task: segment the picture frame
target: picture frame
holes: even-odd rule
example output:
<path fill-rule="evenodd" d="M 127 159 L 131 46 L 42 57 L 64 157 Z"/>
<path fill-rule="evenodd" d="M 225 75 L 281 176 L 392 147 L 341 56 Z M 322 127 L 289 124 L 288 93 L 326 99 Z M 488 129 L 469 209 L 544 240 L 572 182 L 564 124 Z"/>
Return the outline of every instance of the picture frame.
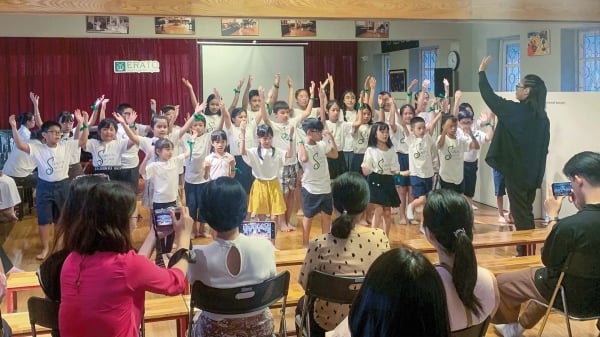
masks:
<path fill-rule="evenodd" d="M 221 18 L 221 36 L 259 36 L 259 20 L 254 18 Z"/>
<path fill-rule="evenodd" d="M 166 35 L 195 35 L 195 19 L 192 17 L 183 17 L 173 16 L 169 17 L 165 16 L 166 17 L 155 17 L 155 34 Z"/>
<path fill-rule="evenodd" d="M 386 21 L 382 20 L 381 21 L 371 20 L 363 20 L 361 21 L 355 21 L 355 37 L 358 38 L 379 38 L 377 39 L 385 38 L 385 39 L 389 38 L 389 31 L 390 21 Z"/>
<path fill-rule="evenodd" d="M 86 16 L 86 33 L 92 33 L 115 34 L 129 34 L 129 16 Z"/>
<path fill-rule="evenodd" d="M 395 69 L 393 70 L 389 70 L 388 78 L 389 88 L 390 92 L 406 92 L 406 69 Z"/>
<path fill-rule="evenodd" d="M 529 32 L 527 35 L 528 42 L 527 47 L 527 56 L 538 56 L 549 55 L 551 47 L 550 34 L 550 29 L 546 29 L 534 32 Z"/>
<path fill-rule="evenodd" d="M 317 36 L 317 20 L 295 19 L 280 19 L 281 31 L 281 37 L 313 37 Z"/>

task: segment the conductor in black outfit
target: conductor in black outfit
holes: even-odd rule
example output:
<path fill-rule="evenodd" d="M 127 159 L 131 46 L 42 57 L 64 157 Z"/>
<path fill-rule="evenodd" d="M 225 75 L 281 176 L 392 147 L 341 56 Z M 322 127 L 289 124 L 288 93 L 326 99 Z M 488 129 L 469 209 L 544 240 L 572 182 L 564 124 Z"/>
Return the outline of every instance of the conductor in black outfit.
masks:
<path fill-rule="evenodd" d="M 535 229 L 532 205 L 535 199 L 536 191 L 541 185 L 544 176 L 550 136 L 549 131 L 550 124 L 545 109 L 547 89 L 544 82 L 539 76 L 530 74 L 525 76 L 516 87 L 516 102 L 504 99 L 495 94 L 489 83 L 485 72 L 491 57 L 487 56 L 483 59 L 479 69 L 479 87 L 482 98 L 488 106 L 498 116 L 498 121 L 495 132 L 486 157 L 486 162 L 504 175 L 511 211 L 517 230 Z M 525 246 L 517 246 L 517 255 L 525 255 Z"/>

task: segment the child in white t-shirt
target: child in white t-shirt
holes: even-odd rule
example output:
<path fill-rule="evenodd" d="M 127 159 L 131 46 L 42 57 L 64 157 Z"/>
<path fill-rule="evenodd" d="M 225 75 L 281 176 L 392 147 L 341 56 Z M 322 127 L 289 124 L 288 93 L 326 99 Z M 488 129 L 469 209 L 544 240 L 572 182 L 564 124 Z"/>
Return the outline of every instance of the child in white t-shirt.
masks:
<path fill-rule="evenodd" d="M 303 246 L 307 248 L 310 234 L 310 226 L 313 218 L 321 212 L 321 220 L 322 234 L 330 232 L 331 218 L 333 210 L 330 179 L 328 163 L 328 157 L 336 158 L 338 155 L 337 147 L 332 135 L 329 131 L 323 131 L 323 124 L 317 118 L 309 118 L 303 122 L 302 128 L 306 134 L 305 140 L 298 141 L 298 159 L 302 166 L 303 171 L 302 180 L 303 218 Z"/>
<path fill-rule="evenodd" d="M 217 130 L 212 132 L 211 137 L 210 135 L 212 146 L 212 152 L 204 159 L 204 178 L 208 180 L 215 180 L 220 177 L 224 176 L 235 177 L 235 159 L 231 154 L 226 151 L 227 143 L 227 136 L 224 130 Z"/>
<path fill-rule="evenodd" d="M 320 110 L 320 118 L 325 130 L 329 131 L 332 136 L 338 152 L 337 157 L 328 156 L 329 178 L 332 180 L 343 173 L 348 171 L 348 167 L 345 160 L 343 151 L 345 138 L 346 134 L 351 134 L 352 126 L 352 122 L 347 122 L 341 119 L 340 107 L 340 103 L 335 99 L 328 101 L 325 93 L 321 86 L 319 93 L 321 105 Z"/>
<path fill-rule="evenodd" d="M 464 153 L 470 150 L 474 150 L 479 149 L 479 144 L 475 138 L 470 128 L 465 131 L 469 139 L 457 138 L 456 134 L 458 121 L 456 117 L 453 116 L 446 119 L 439 137 L 437 141 L 437 147 L 439 152 L 440 166 L 440 184 L 441 188 L 450 189 L 455 191 L 460 194 L 463 194 L 464 157 Z"/>

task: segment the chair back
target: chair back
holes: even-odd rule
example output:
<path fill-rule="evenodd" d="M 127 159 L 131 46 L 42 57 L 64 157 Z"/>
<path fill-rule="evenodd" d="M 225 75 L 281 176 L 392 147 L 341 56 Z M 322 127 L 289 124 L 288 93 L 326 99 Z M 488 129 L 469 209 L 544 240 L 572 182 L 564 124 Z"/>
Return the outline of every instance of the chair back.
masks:
<path fill-rule="evenodd" d="M 311 333 L 310 322 L 308 318 L 308 311 L 312 304 L 317 298 L 329 302 L 340 304 L 352 304 L 364 281 L 364 276 L 337 276 L 313 269 L 309 274 L 305 293 L 303 309 L 300 318 L 296 317 L 296 322 L 297 332 L 299 336 L 305 336 L 310 337 Z"/>
<path fill-rule="evenodd" d="M 568 314 L 575 318 L 591 318 L 600 316 L 600 254 L 589 254 L 577 252 L 571 252 L 567 258 L 563 267 L 564 277 L 561 283 L 561 295 L 556 300 L 553 306 L 563 311 L 565 310 L 565 303 L 568 308 Z"/>
<path fill-rule="evenodd" d="M 28 306 L 29 318 L 32 330 L 32 336 L 36 337 L 36 331 L 35 326 L 37 325 L 58 331 L 59 327 L 58 322 L 59 309 L 60 303 L 49 299 L 33 296 L 28 299 Z"/>
<path fill-rule="evenodd" d="M 314 299 L 318 298 L 322 300 L 339 304 L 351 304 L 360 289 L 364 280 L 364 276 L 336 276 L 317 270 L 312 270 L 309 275 L 306 290 L 306 296 Z"/>
<path fill-rule="evenodd" d="M 579 278 L 590 279 L 600 279 L 600 254 L 589 254 L 578 252 L 571 252 L 568 256 L 566 261 L 563 267 L 563 271 L 565 272 L 566 276 L 574 276 Z"/>
<path fill-rule="evenodd" d="M 190 300 L 189 332 L 192 328 L 193 310 L 196 308 L 217 314 L 230 315 L 241 314 L 261 310 L 269 307 L 274 304 L 279 300 L 283 298 L 281 313 L 280 334 L 285 336 L 285 310 L 289 286 L 290 276 L 290 271 L 284 271 L 279 274 L 258 284 L 232 288 L 214 288 L 206 285 L 199 281 L 193 282 Z"/>
<path fill-rule="evenodd" d="M 489 315 L 484 321 L 476 325 L 460 330 L 451 332 L 449 337 L 484 337 L 486 334 L 491 318 Z"/>

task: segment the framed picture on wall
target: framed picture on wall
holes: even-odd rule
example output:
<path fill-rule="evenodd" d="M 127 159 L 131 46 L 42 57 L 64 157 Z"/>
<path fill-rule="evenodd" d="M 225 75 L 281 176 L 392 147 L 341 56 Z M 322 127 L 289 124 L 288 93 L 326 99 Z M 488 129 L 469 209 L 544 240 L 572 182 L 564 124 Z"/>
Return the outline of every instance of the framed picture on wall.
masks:
<path fill-rule="evenodd" d="M 180 35 L 195 35 L 195 21 L 193 17 L 155 17 L 155 34 Z"/>
<path fill-rule="evenodd" d="M 355 38 L 389 38 L 389 21 L 374 21 L 368 20 L 366 21 L 355 21 Z"/>
<path fill-rule="evenodd" d="M 259 27 L 258 20 L 253 18 L 221 18 L 221 28 L 222 36 L 259 36 Z"/>
<path fill-rule="evenodd" d="M 390 70 L 388 75 L 389 87 L 390 92 L 405 92 L 406 90 L 406 69 L 398 69 L 394 70 Z"/>
<path fill-rule="evenodd" d="M 317 27 L 316 20 L 292 19 L 281 20 L 281 29 L 282 37 L 315 37 L 317 34 Z"/>
<path fill-rule="evenodd" d="M 89 33 L 121 34 L 128 34 L 129 30 L 129 16 L 86 16 L 86 32 Z"/>
<path fill-rule="evenodd" d="M 527 56 L 535 56 L 550 55 L 550 37 L 549 30 L 540 30 L 542 31 L 532 32 L 528 33 L 528 39 Z"/>

